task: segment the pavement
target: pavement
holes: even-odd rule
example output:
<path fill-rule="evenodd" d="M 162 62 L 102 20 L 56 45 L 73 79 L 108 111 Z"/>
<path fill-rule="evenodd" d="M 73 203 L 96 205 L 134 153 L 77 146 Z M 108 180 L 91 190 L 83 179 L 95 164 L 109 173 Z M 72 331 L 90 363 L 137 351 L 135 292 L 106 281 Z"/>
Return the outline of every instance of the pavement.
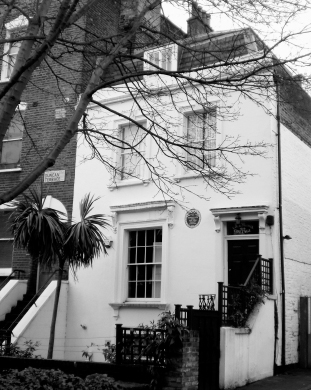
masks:
<path fill-rule="evenodd" d="M 237 388 L 236 390 L 311 390 L 311 369 L 294 368 L 272 377 L 267 378 L 253 383 L 242 387 Z"/>

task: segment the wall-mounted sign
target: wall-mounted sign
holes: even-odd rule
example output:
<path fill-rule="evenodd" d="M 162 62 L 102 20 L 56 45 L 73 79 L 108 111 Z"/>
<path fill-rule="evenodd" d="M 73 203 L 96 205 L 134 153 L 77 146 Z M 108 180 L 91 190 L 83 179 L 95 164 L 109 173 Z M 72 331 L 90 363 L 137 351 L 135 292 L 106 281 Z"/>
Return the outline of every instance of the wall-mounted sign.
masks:
<path fill-rule="evenodd" d="M 46 171 L 44 174 L 44 182 L 58 182 L 65 181 L 65 170 L 58 170 L 56 171 Z"/>
<path fill-rule="evenodd" d="M 250 221 L 246 220 L 246 221 L 243 220 L 238 223 L 231 221 L 233 222 L 227 222 L 227 234 L 230 235 L 240 235 L 255 234 L 259 234 L 259 221 Z"/>
<path fill-rule="evenodd" d="M 201 215 L 199 211 L 195 209 L 192 209 L 188 211 L 185 216 L 185 221 L 186 225 L 190 228 L 194 228 L 198 226 L 200 223 L 201 219 Z"/>

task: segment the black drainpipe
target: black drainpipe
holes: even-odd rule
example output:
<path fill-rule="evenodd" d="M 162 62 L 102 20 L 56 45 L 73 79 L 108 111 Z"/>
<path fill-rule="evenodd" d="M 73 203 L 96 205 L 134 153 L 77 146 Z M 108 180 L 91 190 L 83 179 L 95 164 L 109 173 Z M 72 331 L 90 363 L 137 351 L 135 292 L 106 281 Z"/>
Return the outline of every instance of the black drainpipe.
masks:
<path fill-rule="evenodd" d="M 279 221 L 280 257 L 281 267 L 281 276 L 282 288 L 281 292 L 282 302 L 282 316 L 281 320 L 282 326 L 282 335 L 281 342 L 282 340 L 281 357 L 281 364 L 284 369 L 285 367 L 285 343 L 286 339 L 285 334 L 285 280 L 284 257 L 284 250 L 283 227 L 283 220 L 282 197 L 282 182 L 281 159 L 281 132 L 280 109 L 280 99 L 279 80 L 277 74 L 274 78 L 276 86 L 277 104 L 277 113 L 276 117 L 277 121 L 277 133 L 278 161 L 278 199 Z"/>

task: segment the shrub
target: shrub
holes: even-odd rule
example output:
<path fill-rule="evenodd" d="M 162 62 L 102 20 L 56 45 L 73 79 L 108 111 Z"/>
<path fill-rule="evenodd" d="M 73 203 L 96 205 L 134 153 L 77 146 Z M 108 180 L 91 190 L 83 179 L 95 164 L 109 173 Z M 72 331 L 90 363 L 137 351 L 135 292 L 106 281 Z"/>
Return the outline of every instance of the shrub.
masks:
<path fill-rule="evenodd" d="M 40 342 L 34 342 L 31 340 L 29 340 L 24 342 L 24 348 L 22 348 L 14 344 L 10 344 L 10 346 L 7 350 L 7 348 L 0 348 L 0 356 L 11 356 L 23 358 L 41 358 L 41 356 L 39 355 L 34 355 L 34 353 L 39 346 L 40 346 Z"/>
<path fill-rule="evenodd" d="M 37 389 L 44 390 L 115 390 L 119 389 L 114 379 L 109 377 L 105 374 L 97 374 L 89 375 L 85 380 L 70 374 L 66 374 L 59 370 L 48 370 L 42 369 L 28 368 L 21 371 L 15 370 L 10 370 L 0 376 L 0 390 L 33 390 Z"/>

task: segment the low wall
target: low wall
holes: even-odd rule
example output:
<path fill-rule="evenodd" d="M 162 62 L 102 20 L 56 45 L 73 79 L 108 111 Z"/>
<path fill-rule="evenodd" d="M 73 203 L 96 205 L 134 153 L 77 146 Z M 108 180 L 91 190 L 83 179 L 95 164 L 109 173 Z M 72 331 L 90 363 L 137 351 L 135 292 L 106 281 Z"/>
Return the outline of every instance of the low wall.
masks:
<path fill-rule="evenodd" d="M 270 299 L 266 299 L 264 304 L 258 305 L 250 317 L 246 328 L 221 327 L 220 346 L 221 353 L 220 362 L 220 389 L 232 389 L 273 375 L 274 359 L 274 343 L 275 339 L 274 330 L 274 300 Z"/>
<path fill-rule="evenodd" d="M 0 321 L 4 320 L 6 314 L 10 312 L 12 307 L 16 305 L 18 300 L 21 300 L 26 292 L 27 284 L 27 280 L 10 280 L 2 289 L 0 292 Z"/>
<path fill-rule="evenodd" d="M 57 281 L 52 281 L 13 330 L 12 337 L 12 342 L 23 348 L 24 342 L 30 340 L 33 342 L 39 342 L 40 346 L 36 349 L 35 354 L 40 355 L 45 359 L 47 356 L 49 338 L 55 294 Z M 66 323 L 67 302 L 68 288 L 68 282 L 62 280 L 58 309 L 56 325 L 53 358 L 58 359 L 63 359 L 65 347 Z"/>

